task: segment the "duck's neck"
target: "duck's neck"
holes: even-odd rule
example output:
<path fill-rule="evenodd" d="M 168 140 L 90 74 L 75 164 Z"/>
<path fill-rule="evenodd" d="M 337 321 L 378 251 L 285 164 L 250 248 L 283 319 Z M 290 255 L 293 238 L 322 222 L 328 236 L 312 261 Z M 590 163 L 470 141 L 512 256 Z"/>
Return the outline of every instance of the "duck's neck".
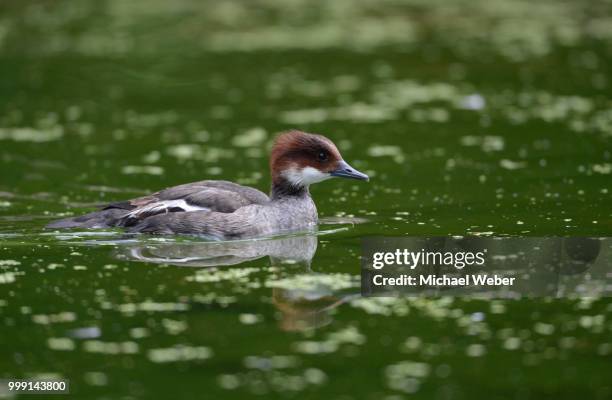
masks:
<path fill-rule="evenodd" d="M 292 198 L 311 197 L 307 186 L 299 186 L 293 185 L 284 178 L 279 177 L 273 181 L 271 189 L 271 194 L 270 196 L 272 201 L 277 201 L 283 199 Z"/>

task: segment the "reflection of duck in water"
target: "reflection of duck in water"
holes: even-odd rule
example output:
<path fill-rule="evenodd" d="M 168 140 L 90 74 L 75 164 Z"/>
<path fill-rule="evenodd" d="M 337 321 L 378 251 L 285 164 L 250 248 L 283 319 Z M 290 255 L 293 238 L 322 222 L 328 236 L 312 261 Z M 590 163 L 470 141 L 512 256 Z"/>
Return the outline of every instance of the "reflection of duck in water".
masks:
<path fill-rule="evenodd" d="M 127 247 L 117 254 L 117 258 L 126 258 L 139 261 L 154 263 L 193 267 L 229 266 L 270 256 L 272 264 L 283 262 L 290 262 L 304 265 L 308 269 L 317 247 L 317 238 L 313 235 L 303 235 L 290 237 L 237 241 L 213 241 L 191 242 L 162 242 L 151 244 L 145 244 Z"/>
<path fill-rule="evenodd" d="M 309 269 L 317 248 L 317 237 L 313 235 L 298 236 L 242 241 L 208 242 L 162 242 L 125 247 L 116 254 L 116 258 L 133 260 L 151 263 L 166 264 L 187 267 L 208 267 L 231 266 L 269 256 L 271 266 L 282 266 L 280 273 L 282 277 L 318 276 Z M 282 330 L 293 331 L 315 328 L 331 323 L 330 310 L 344 303 L 347 298 L 340 297 L 331 290 L 320 287 L 306 289 L 302 287 L 276 287 L 272 288 L 272 302 L 281 313 L 279 325 Z"/>
<path fill-rule="evenodd" d="M 307 291 L 301 290 L 294 290 L 282 288 L 274 288 L 272 298 L 274 304 L 282 314 L 282 318 L 279 324 L 280 328 L 285 331 L 301 331 L 325 326 L 332 322 L 332 319 L 330 311 L 356 297 L 361 296 L 358 294 L 352 294 L 339 296 L 331 291 L 318 288 L 311 288 Z"/>

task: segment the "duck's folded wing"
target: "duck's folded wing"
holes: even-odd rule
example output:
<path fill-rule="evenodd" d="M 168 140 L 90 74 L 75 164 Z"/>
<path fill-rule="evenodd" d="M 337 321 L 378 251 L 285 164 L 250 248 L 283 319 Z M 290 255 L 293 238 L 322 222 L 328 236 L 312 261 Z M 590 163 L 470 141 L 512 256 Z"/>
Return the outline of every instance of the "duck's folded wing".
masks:
<path fill-rule="evenodd" d="M 162 214 L 155 215 L 129 227 L 130 232 L 158 234 L 195 234 L 212 239 L 219 239 L 223 240 L 258 236 L 266 233 L 270 219 L 266 212 L 266 208 L 259 205 L 252 205 L 243 208 L 234 213 L 224 213 L 204 211 Z"/>
<path fill-rule="evenodd" d="M 202 181 L 168 188 L 153 194 L 130 200 L 108 204 L 100 210 L 84 215 L 51 222 L 47 228 L 74 228 L 78 227 L 95 228 L 105 228 L 117 226 L 133 226 L 149 217 L 161 214 L 201 211 L 206 212 L 231 213 L 242 207 L 254 204 L 266 204 L 269 200 L 268 196 L 256 189 L 225 181 Z"/>
<path fill-rule="evenodd" d="M 269 201 L 268 196 L 256 189 L 225 181 L 202 181 L 169 188 L 151 195 L 124 202 L 110 204 L 105 209 L 121 208 L 128 212 L 116 222 L 118 226 L 131 226 L 153 215 L 181 212 L 206 211 L 225 213 L 231 213 L 242 207 L 253 204 L 263 204 Z"/>

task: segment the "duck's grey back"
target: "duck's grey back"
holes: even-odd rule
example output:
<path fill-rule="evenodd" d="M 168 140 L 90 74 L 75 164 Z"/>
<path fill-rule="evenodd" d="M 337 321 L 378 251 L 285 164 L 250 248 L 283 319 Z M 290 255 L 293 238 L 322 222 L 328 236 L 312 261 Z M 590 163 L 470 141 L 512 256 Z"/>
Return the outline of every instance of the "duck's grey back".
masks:
<path fill-rule="evenodd" d="M 106 228 L 118 226 L 123 227 L 136 225 L 146 219 L 161 214 L 175 214 L 188 212 L 201 211 L 224 213 L 232 213 L 240 208 L 254 204 L 265 204 L 270 201 L 268 196 L 259 190 L 227 181 L 220 181 L 207 180 L 171 187 L 150 195 L 106 205 L 100 210 L 82 216 L 54 221 L 46 227 L 51 228 Z"/>

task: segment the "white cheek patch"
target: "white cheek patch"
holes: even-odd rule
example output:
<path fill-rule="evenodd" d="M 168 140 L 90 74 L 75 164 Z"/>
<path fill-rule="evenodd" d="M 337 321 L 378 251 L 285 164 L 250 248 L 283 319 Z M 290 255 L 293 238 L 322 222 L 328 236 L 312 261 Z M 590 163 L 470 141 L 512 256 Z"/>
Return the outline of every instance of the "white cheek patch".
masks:
<path fill-rule="evenodd" d="M 323 181 L 332 177 L 329 173 L 322 172 L 315 168 L 311 167 L 306 167 L 301 169 L 292 168 L 283 172 L 283 176 L 294 186 L 307 186 L 311 184 Z"/>

